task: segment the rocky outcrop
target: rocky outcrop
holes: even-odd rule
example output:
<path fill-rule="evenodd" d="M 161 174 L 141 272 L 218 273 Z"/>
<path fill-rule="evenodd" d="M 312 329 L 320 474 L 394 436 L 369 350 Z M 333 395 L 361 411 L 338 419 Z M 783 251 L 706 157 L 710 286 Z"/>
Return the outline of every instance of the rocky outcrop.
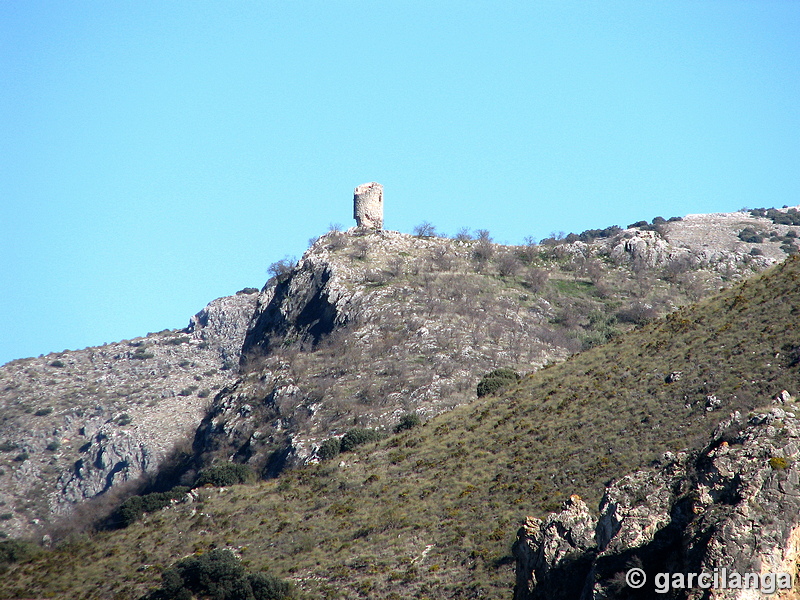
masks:
<path fill-rule="evenodd" d="M 256 352 L 264 354 L 276 349 L 276 344 L 297 343 L 315 345 L 338 326 L 344 326 L 353 315 L 356 295 L 342 284 L 335 265 L 324 256 L 306 254 L 289 275 L 270 280 L 260 294 L 247 331 L 242 348 L 243 358 Z"/>
<path fill-rule="evenodd" d="M 762 590 L 772 585 L 779 598 L 796 598 L 800 533 L 800 471 L 797 461 L 800 450 L 800 407 L 793 402 L 745 417 L 736 413 L 717 427 L 708 446 L 696 453 L 665 454 L 659 464 L 609 484 L 596 518 L 579 497 L 573 496 L 560 512 L 541 519 L 529 518 L 519 532 L 513 551 L 517 561 L 515 600 L 550 599 L 650 598 L 655 597 L 690 599 L 710 598 L 743 599 L 763 597 L 743 582 L 736 587 L 737 577 L 754 573 Z M 646 582 L 640 588 L 632 587 L 624 576 L 632 568 L 641 569 Z M 780 573 L 789 573 L 795 588 L 780 590 Z M 702 584 L 690 583 L 689 574 L 710 573 Z"/>
<path fill-rule="evenodd" d="M 257 297 L 257 289 L 245 289 L 232 296 L 222 297 L 211 302 L 202 310 L 192 317 L 186 330 L 193 338 L 213 348 L 218 352 L 221 363 L 225 368 L 237 368 L 240 357 L 245 335 L 256 305 Z"/>
<path fill-rule="evenodd" d="M 79 503 L 101 496 L 127 482 L 141 482 L 153 477 L 178 446 L 187 445 L 214 394 L 235 379 L 241 345 L 257 296 L 254 290 L 213 301 L 192 319 L 187 330 L 167 330 L 140 338 L 90 348 L 13 361 L 0 368 L 0 504 L 5 518 L 0 521 L 0 532 L 13 536 L 31 533 L 39 526 L 71 514 Z"/>

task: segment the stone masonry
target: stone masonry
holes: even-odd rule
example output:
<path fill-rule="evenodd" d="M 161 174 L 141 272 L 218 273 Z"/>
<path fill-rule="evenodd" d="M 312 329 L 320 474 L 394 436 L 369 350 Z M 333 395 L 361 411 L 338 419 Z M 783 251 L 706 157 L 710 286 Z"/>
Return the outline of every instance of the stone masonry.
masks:
<path fill-rule="evenodd" d="M 357 186 L 354 191 L 354 217 L 358 227 L 362 227 L 370 229 L 381 230 L 383 226 L 383 186 L 375 181 Z"/>

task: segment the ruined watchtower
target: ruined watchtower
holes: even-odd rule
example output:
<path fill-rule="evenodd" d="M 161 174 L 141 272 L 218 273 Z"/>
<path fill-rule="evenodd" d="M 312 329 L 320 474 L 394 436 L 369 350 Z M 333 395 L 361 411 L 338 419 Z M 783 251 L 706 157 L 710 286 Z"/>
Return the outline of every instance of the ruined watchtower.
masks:
<path fill-rule="evenodd" d="M 381 230 L 383 225 L 383 186 L 375 181 L 357 186 L 354 191 L 354 217 L 358 227 Z"/>

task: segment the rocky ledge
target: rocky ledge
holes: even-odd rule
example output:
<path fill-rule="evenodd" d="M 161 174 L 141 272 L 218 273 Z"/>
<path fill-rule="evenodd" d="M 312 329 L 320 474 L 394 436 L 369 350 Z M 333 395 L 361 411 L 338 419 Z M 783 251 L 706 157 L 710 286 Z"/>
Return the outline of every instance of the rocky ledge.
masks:
<path fill-rule="evenodd" d="M 514 600 L 627 598 L 746 599 L 763 597 L 744 576 L 755 573 L 760 590 L 768 592 L 771 580 L 775 598 L 797 598 L 800 587 L 797 576 L 800 553 L 800 472 L 797 461 L 800 444 L 800 420 L 789 394 L 783 391 L 777 400 L 786 403 L 745 417 L 737 412 L 718 426 L 706 448 L 694 453 L 666 453 L 658 464 L 610 483 L 601 502 L 598 516 L 593 515 L 579 496 L 572 496 L 560 511 L 543 519 L 529 518 L 519 532 L 513 551 L 517 562 Z M 644 585 L 632 588 L 625 576 L 633 568 L 644 574 Z M 788 573 L 793 587 L 781 590 L 781 583 L 780 573 Z M 709 573 L 704 579 L 691 581 L 689 574 Z"/>

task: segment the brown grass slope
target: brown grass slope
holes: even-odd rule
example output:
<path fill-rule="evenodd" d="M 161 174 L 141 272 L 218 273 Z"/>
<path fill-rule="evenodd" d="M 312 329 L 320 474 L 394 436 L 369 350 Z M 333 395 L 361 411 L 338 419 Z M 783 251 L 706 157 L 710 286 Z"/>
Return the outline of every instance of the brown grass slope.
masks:
<path fill-rule="evenodd" d="M 264 569 L 293 580 L 312 598 L 510 598 L 513 578 L 509 549 L 522 518 L 554 509 L 569 494 L 578 493 L 595 505 L 607 480 L 643 466 L 663 452 L 698 444 L 721 419 L 733 410 L 750 411 L 784 389 L 796 394 L 800 378 L 800 258 L 795 257 L 696 306 L 689 307 L 533 375 L 498 397 L 485 397 L 428 421 L 425 425 L 339 456 L 335 460 L 295 470 L 269 482 L 223 490 L 200 490 L 198 499 L 153 514 L 124 530 L 70 540 L 33 561 L 12 566 L 0 582 L 0 597 L 134 598 L 158 584 L 160 571 L 181 557 L 215 547 L 233 547 L 252 570 Z M 667 375 L 680 371 L 680 378 L 668 384 Z"/>

